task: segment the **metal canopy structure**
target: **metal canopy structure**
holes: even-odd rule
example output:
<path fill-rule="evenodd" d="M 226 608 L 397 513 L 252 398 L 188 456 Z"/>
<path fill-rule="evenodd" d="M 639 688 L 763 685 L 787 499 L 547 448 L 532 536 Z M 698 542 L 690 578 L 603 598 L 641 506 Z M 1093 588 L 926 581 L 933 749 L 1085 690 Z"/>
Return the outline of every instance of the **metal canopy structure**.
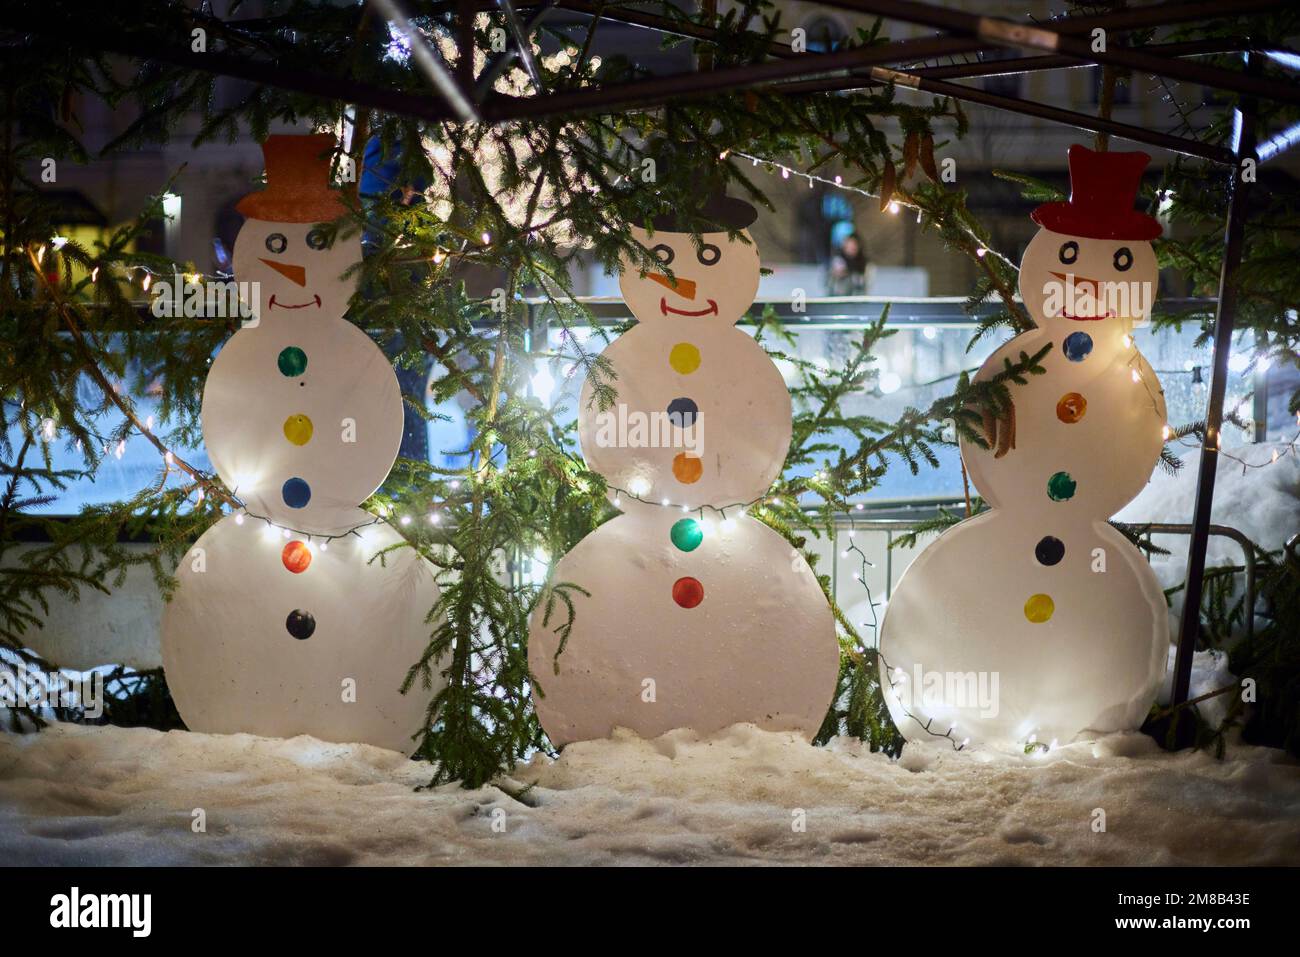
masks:
<path fill-rule="evenodd" d="M 970 102 L 1192 156 L 1224 166 L 1230 196 L 1215 324 L 1213 367 L 1201 455 L 1175 671 L 1173 704 L 1187 701 L 1199 614 L 1237 293 L 1235 279 L 1241 259 L 1250 183 L 1239 170 L 1279 154 L 1300 140 L 1293 130 L 1256 150 L 1256 103 L 1300 104 L 1300 83 L 1281 83 L 1260 74 L 1265 55 L 1300 63 L 1300 53 L 1277 49 L 1263 37 L 1129 46 L 1122 42 L 1129 32 L 1284 10 L 1290 0 L 1251 0 L 1151 3 L 1093 16 L 1065 16 L 1038 23 L 979 15 L 912 0 L 818 0 L 824 7 L 934 29 L 936 35 L 818 53 L 800 53 L 785 45 L 770 43 L 765 60 L 741 66 L 696 70 L 624 83 L 558 91 L 545 90 L 531 50 L 531 36 L 547 17 L 561 11 L 710 43 L 719 32 L 689 19 L 649 13 L 626 4 L 570 0 L 451 0 L 419 5 L 418 16 L 438 15 L 468 41 L 475 14 L 499 11 L 509 27 L 511 43 L 476 81 L 465 56 L 455 71 L 410 26 L 411 14 L 399 0 L 369 0 L 376 14 L 410 35 L 413 60 L 430 83 L 434 95 L 424 96 L 358 83 L 340 74 L 286 71 L 273 62 L 217 51 L 190 53 L 188 45 L 135 35 L 96 36 L 97 49 L 223 75 L 419 119 L 496 123 L 580 114 L 660 108 L 668 104 L 741 90 L 787 95 L 825 94 L 891 85 Z M 956 80 L 1094 66 L 1195 83 L 1239 96 L 1236 142 L 1229 148 L 962 85 Z M 5 12 L 10 25 L 35 34 L 69 36 L 51 11 L 28 8 Z M 531 80 L 531 95 L 509 96 L 492 90 L 492 80 L 516 58 Z M 1198 63 L 1197 56 L 1243 53 L 1243 70 Z M 1019 58 L 983 60 L 981 54 L 1009 49 L 1021 52 Z M 928 60 L 976 56 L 974 61 L 936 66 Z M 1092 33 L 1105 30 L 1105 48 L 1093 49 Z M 237 33 L 241 21 L 233 18 L 222 25 Z"/>

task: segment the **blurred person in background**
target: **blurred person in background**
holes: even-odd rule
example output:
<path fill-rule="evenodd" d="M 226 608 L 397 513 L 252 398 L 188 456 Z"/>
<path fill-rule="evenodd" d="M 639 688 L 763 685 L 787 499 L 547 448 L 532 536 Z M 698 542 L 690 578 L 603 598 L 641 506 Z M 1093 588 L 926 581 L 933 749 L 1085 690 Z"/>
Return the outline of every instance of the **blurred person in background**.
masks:
<path fill-rule="evenodd" d="M 829 264 L 826 284 L 828 296 L 843 296 L 864 295 L 866 291 L 866 279 L 865 272 L 868 261 L 862 241 L 849 222 L 836 223 L 836 229 L 832 236 L 832 252 Z"/>

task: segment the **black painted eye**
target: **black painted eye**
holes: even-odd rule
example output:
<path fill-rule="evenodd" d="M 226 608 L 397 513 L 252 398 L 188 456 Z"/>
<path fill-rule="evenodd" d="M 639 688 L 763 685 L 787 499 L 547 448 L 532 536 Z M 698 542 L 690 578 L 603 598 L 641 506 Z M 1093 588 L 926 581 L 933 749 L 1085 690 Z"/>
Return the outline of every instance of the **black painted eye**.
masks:
<path fill-rule="evenodd" d="M 672 248 L 665 244 L 658 244 L 651 250 L 652 254 L 660 264 L 666 266 L 671 264 L 674 258 L 674 253 Z"/>
<path fill-rule="evenodd" d="M 721 259 L 721 252 L 718 246 L 706 243 L 702 245 L 697 255 L 699 263 L 706 266 L 710 266 L 715 264 Z"/>
<path fill-rule="evenodd" d="M 265 244 L 268 251 L 276 254 L 283 253 L 287 247 L 287 239 L 283 234 L 277 233 L 273 233 L 267 237 Z"/>
<path fill-rule="evenodd" d="M 1079 247 L 1077 242 L 1073 241 L 1068 241 L 1062 245 L 1059 251 L 1059 258 L 1061 263 L 1066 264 L 1073 264 L 1078 258 Z"/>
<path fill-rule="evenodd" d="M 319 250 L 327 248 L 330 244 L 327 231 L 322 229 L 313 229 L 306 235 L 306 242 L 309 247 L 314 250 Z"/>
<path fill-rule="evenodd" d="M 1133 256 L 1131 250 L 1127 247 L 1121 247 L 1115 251 L 1114 258 L 1114 266 L 1117 271 L 1126 271 L 1133 265 Z"/>

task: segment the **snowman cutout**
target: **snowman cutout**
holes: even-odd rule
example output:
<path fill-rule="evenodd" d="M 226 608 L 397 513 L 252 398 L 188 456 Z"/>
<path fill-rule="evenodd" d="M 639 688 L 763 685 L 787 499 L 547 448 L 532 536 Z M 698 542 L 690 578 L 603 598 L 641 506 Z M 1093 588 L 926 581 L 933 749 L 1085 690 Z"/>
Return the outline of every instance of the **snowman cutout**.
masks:
<path fill-rule="evenodd" d="M 1015 415 L 985 425 L 989 449 L 962 440 L 962 462 L 991 509 L 944 531 L 906 570 L 887 608 L 880 641 L 882 684 L 894 721 L 906 738 L 1021 746 L 1139 727 L 1165 674 L 1168 642 L 1166 603 L 1157 579 L 1139 551 L 1106 521 L 1144 487 L 1161 452 L 1167 410 L 1159 380 L 1129 335 L 1136 323 L 1148 319 L 1159 274 L 1151 241 L 1162 232 L 1158 221 L 1132 209 L 1148 155 L 1094 151 L 1075 144 L 1068 153 L 1072 190 L 1069 201 L 1040 205 L 1031 215 L 1040 228 L 1023 253 L 1019 284 L 1023 302 L 1037 326 L 994 351 L 975 378 L 982 381 L 1050 343 L 1042 375 L 1028 376 L 1026 385 L 1009 384 Z"/>
<path fill-rule="evenodd" d="M 177 569 L 178 587 L 163 616 L 164 669 L 179 713 L 192 731 L 287 737 L 305 733 L 329 741 L 368 743 L 411 754 L 437 685 L 399 692 L 410 666 L 421 658 L 430 638 L 426 616 L 439 597 L 431 567 L 411 549 L 399 548 L 374 561 L 375 554 L 404 540 L 359 506 L 384 480 L 399 450 L 403 421 L 401 392 L 389 361 L 364 332 L 343 318 L 357 281 L 351 272 L 362 257 L 359 236 L 342 237 L 328 224 L 348 211 L 339 193 L 329 187 L 329 158 L 336 144 L 332 135 L 273 135 L 263 144 L 268 188 L 244 198 L 236 208 L 247 217 L 233 248 L 236 279 L 256 290 L 252 320 L 225 342 L 206 380 L 201 412 L 205 443 L 215 470 L 247 508 L 223 518 L 202 535 Z"/>
<path fill-rule="evenodd" d="M 791 438 L 791 399 L 778 370 L 755 340 L 735 327 L 759 288 L 759 257 L 747 228 L 757 216 L 751 205 L 719 194 L 704 202 L 698 214 L 708 225 L 698 246 L 674 216 L 658 217 L 653 234 L 634 226 L 632 235 L 666 269 L 646 272 L 625 259 L 620 288 L 638 323 L 603 352 L 616 374 L 614 407 L 598 411 L 589 380 L 581 393 L 578 427 L 584 458 L 610 485 L 610 497 L 624 511 L 577 544 L 553 569 L 552 582 L 573 584 L 574 622 L 562 649 L 558 623 L 539 609 L 530 625 L 529 653 L 535 708 L 554 745 L 608 737 L 620 726 L 648 739 L 680 727 L 706 735 L 739 722 L 813 738 L 831 703 L 838 678 L 839 648 L 830 608 L 808 564 L 779 534 L 745 513 L 741 506 L 761 497 L 781 471 Z"/>

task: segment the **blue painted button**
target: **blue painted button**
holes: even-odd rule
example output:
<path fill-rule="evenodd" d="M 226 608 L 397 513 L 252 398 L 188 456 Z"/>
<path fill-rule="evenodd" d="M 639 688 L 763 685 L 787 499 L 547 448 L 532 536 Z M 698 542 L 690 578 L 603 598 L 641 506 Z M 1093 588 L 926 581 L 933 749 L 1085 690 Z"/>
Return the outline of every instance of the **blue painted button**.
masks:
<path fill-rule="evenodd" d="M 296 476 L 287 480 L 282 487 L 282 497 L 286 505 L 292 508 L 301 508 L 307 505 L 311 497 L 310 487 L 306 481 Z"/>
<path fill-rule="evenodd" d="M 1093 340 L 1086 332 L 1076 331 L 1066 337 L 1062 346 L 1064 353 L 1070 361 L 1083 362 L 1093 349 Z"/>

